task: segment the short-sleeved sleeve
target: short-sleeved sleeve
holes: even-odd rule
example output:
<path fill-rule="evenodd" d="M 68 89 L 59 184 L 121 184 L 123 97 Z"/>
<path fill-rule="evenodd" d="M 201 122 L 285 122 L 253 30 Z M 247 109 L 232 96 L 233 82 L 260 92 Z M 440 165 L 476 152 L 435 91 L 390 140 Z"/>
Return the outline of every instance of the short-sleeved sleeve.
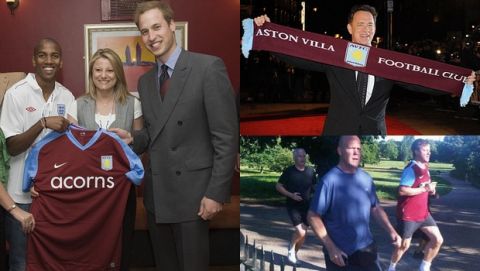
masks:
<path fill-rule="evenodd" d="M 69 115 L 74 119 L 77 121 L 78 121 L 77 112 L 77 101 L 75 100 L 73 101 L 72 101 L 70 105 L 66 108 L 68 108 L 68 115 Z"/>
<path fill-rule="evenodd" d="M 23 112 L 24 108 L 18 104 L 20 102 L 14 94 L 16 90 L 12 89 L 8 89 L 5 95 L 3 103 L 2 112 L 0 115 L 0 126 L 3 131 L 6 138 L 20 134 L 24 132 L 23 125 L 25 121 Z"/>
<path fill-rule="evenodd" d="M 400 185 L 403 186 L 407 186 L 411 187 L 414 184 L 415 180 L 415 174 L 413 169 L 410 165 L 409 167 L 405 168 L 402 174 L 400 181 Z"/>
<path fill-rule="evenodd" d="M 332 188 L 329 184 L 329 182 L 325 182 L 325 180 L 322 181 L 324 182 L 320 182 L 315 189 L 315 193 L 313 198 L 312 198 L 310 206 L 310 210 L 319 215 L 322 216 L 326 214 L 330 208 L 331 203 L 332 199 Z"/>
<path fill-rule="evenodd" d="M 284 185 L 287 183 L 288 179 L 287 174 L 288 176 L 288 168 L 284 170 L 278 180 L 278 183 L 280 183 Z"/>
<path fill-rule="evenodd" d="M 0 128 L 0 181 L 6 188 L 7 181 L 8 181 L 9 161 L 9 155 L 7 151 L 6 140 L 2 130 Z"/>
<path fill-rule="evenodd" d="M 135 96 L 134 103 L 134 119 L 136 119 L 142 116 L 143 115 L 142 111 L 141 104 L 140 100 L 136 97 Z"/>

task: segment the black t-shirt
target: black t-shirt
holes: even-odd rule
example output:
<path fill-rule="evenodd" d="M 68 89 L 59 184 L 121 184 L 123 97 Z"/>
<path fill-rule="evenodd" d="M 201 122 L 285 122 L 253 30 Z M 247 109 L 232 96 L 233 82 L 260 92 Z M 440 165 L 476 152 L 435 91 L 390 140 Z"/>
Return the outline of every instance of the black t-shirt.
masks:
<path fill-rule="evenodd" d="M 282 184 L 286 190 L 292 193 L 298 192 L 304 200 L 300 202 L 295 201 L 289 197 L 287 197 L 286 205 L 300 205 L 309 204 L 309 202 L 313 186 L 316 180 L 315 172 L 311 167 L 307 167 L 302 171 L 298 170 L 294 165 L 285 169 L 279 179 L 278 182 Z"/>

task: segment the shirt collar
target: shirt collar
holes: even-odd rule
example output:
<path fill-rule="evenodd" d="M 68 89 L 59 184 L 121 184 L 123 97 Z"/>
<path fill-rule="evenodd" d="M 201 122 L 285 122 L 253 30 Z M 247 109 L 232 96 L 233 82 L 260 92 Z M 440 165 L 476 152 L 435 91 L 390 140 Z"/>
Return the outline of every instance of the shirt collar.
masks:
<path fill-rule="evenodd" d="M 176 63 L 177 62 L 181 52 L 181 47 L 178 45 L 177 45 L 174 51 L 167 61 L 165 62 L 167 63 L 162 63 L 161 61 L 157 60 L 157 63 L 158 77 L 160 77 L 161 71 L 161 67 L 163 64 L 167 65 L 168 69 L 169 76 L 171 76 L 175 67 Z"/>
<path fill-rule="evenodd" d="M 28 73 L 26 77 L 26 80 L 28 84 L 29 84 L 31 88 L 40 93 L 44 93 L 43 92 L 36 79 L 36 74 L 34 73 Z M 59 87 L 59 83 L 55 81 L 54 91 L 53 89 L 52 95 L 57 92 L 57 91 Z"/>

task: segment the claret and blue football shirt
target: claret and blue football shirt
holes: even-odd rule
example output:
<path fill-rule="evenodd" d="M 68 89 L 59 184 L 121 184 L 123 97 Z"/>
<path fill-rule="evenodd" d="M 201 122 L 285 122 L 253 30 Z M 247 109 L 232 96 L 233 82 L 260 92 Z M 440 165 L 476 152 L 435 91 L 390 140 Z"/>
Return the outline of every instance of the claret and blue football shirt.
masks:
<path fill-rule="evenodd" d="M 144 171 L 141 161 L 126 144 L 114 134 L 102 129 L 91 131 L 72 126 L 64 133 L 51 132 L 33 147 L 26 161 L 23 190 L 28 191 L 32 185 L 41 196 L 34 199 L 31 206 L 31 211 L 36 221 L 36 229 L 28 236 L 27 255 L 27 270 L 67 270 L 71 271 L 104 270 L 119 270 L 120 266 L 122 223 L 129 191 L 132 184 L 139 185 L 143 177 Z"/>

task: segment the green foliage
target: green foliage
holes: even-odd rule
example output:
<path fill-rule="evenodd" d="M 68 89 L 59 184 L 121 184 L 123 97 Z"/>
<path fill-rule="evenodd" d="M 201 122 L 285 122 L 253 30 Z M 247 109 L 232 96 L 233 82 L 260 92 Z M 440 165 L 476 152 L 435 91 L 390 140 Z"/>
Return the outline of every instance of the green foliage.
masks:
<path fill-rule="evenodd" d="M 288 140 L 284 140 L 280 137 L 275 138 L 269 137 L 241 137 L 240 145 L 241 157 L 241 164 L 251 168 L 258 169 L 261 173 L 265 170 L 280 172 L 287 167 L 294 164 L 292 150 L 297 147 L 304 147 Z M 307 160 L 306 165 L 311 166 L 312 165 L 307 156 Z"/>
<path fill-rule="evenodd" d="M 431 159 L 434 161 L 448 163 L 453 163 L 454 160 L 456 156 L 456 147 L 453 145 L 445 141 L 439 141 L 441 142 L 436 142 L 436 152 L 432 154 Z"/>
<path fill-rule="evenodd" d="M 287 167 L 292 165 L 294 163 L 293 160 L 293 155 L 291 150 L 286 148 L 281 147 L 280 145 L 277 145 L 270 149 L 270 154 L 272 159 L 272 163 L 268 166 L 271 171 L 280 172 Z"/>
<path fill-rule="evenodd" d="M 387 159 L 390 160 L 396 160 L 398 156 L 399 153 L 398 148 L 396 141 L 392 140 L 388 140 L 390 141 L 384 141 L 380 142 L 380 154 L 381 158 Z"/>
<path fill-rule="evenodd" d="M 412 159 L 411 146 L 414 141 L 414 136 L 405 136 L 401 142 L 399 148 L 399 154 L 397 160 L 402 161 L 407 161 Z"/>
<path fill-rule="evenodd" d="M 444 141 L 449 147 L 449 148 L 453 150 L 451 154 L 455 168 L 455 171 L 451 173 L 457 178 L 464 179 L 470 182 L 476 186 L 480 187 L 480 136 L 447 136 Z"/>
<path fill-rule="evenodd" d="M 364 164 L 375 164 L 379 162 L 380 160 L 380 149 L 378 143 L 379 142 L 372 141 L 370 142 L 366 142 L 362 143 L 362 160 Z"/>

